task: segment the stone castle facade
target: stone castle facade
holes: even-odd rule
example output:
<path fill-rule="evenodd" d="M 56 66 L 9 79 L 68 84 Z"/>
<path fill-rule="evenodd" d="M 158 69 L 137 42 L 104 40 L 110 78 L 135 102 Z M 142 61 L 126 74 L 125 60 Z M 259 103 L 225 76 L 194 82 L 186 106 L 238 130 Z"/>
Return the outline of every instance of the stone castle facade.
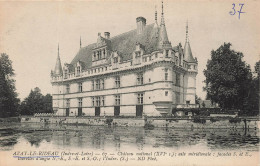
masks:
<path fill-rule="evenodd" d="M 56 115 L 62 116 L 157 116 L 168 115 L 172 113 L 172 109 L 178 107 L 195 107 L 196 82 L 197 68 L 198 63 L 196 58 L 193 57 L 189 41 L 187 36 L 188 32 L 188 26 L 186 26 L 186 40 L 184 50 L 180 44 L 176 46 L 172 46 L 168 38 L 167 32 L 164 19 L 163 4 L 160 24 L 157 23 L 157 11 L 155 14 L 155 20 L 153 24 L 146 25 L 146 19 L 143 17 L 136 18 L 137 28 L 131 31 L 112 37 L 109 32 L 105 32 L 103 37 L 99 32 L 97 38 L 97 42 L 89 45 L 85 47 L 81 47 L 74 59 L 68 64 L 61 65 L 59 50 L 55 68 L 51 73 L 51 78 L 53 98 L 53 108 Z"/>

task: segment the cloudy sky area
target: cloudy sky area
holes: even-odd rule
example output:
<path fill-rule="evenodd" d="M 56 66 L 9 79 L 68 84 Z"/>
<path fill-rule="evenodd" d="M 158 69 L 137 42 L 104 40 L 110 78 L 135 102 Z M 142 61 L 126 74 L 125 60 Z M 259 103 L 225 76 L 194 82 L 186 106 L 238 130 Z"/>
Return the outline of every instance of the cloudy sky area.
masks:
<path fill-rule="evenodd" d="M 112 37 L 136 28 L 135 17 L 142 16 L 147 19 L 147 24 L 154 23 L 154 15 L 155 5 L 157 5 L 159 19 L 161 15 L 161 1 L 146 1 L 90 2 L 27 2 L 0 2 L 0 53 L 4 52 L 8 54 L 13 62 L 13 67 L 15 71 L 16 87 L 21 99 L 25 98 L 34 87 L 39 87 L 43 94 L 51 93 L 50 72 L 54 67 L 57 55 L 57 45 L 60 44 L 60 53 L 62 64 L 65 62 L 70 62 L 79 50 L 79 38 L 82 37 L 82 45 L 85 46 L 96 41 L 98 32 L 110 31 Z M 260 42 L 259 13 L 260 5 L 259 1 L 248 1 L 244 2 L 243 12 L 238 20 L 238 12 L 233 16 L 228 13 L 232 10 L 232 3 L 237 1 L 225 1 L 220 2 L 214 1 L 164 1 L 164 6 L 166 26 L 169 38 L 173 46 L 181 42 L 184 47 L 185 37 L 185 28 L 186 20 L 189 19 L 189 36 L 193 54 L 198 60 L 197 95 L 204 98 L 206 93 L 202 89 L 205 78 L 203 74 L 207 61 L 210 57 L 210 51 L 217 48 L 225 42 L 231 42 L 234 50 L 244 52 L 244 60 L 253 67 L 255 62 L 259 60 L 260 52 Z M 240 11 L 240 5 L 236 3 L 235 9 Z"/>

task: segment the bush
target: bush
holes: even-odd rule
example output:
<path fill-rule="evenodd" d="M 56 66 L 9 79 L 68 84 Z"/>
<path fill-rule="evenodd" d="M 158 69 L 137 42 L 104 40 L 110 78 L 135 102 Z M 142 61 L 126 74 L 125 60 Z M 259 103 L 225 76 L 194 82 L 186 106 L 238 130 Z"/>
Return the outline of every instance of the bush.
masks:
<path fill-rule="evenodd" d="M 205 124 L 206 122 L 206 120 L 204 119 L 199 118 L 201 117 L 195 117 L 193 121 L 195 123 L 200 123 Z"/>
<path fill-rule="evenodd" d="M 219 119 L 211 117 L 210 120 L 212 123 L 217 122 L 215 121 L 219 121 Z"/>
<path fill-rule="evenodd" d="M 228 121 L 231 123 L 240 123 L 241 121 L 241 119 L 239 118 L 232 118 Z"/>

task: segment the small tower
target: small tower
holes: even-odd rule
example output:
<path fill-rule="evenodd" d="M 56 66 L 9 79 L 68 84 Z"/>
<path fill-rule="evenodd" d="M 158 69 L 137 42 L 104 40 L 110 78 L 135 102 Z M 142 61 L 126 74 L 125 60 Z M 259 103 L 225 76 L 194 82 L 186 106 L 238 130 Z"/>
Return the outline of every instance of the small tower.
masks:
<path fill-rule="evenodd" d="M 58 76 L 62 75 L 63 71 L 62 73 L 62 69 L 61 62 L 59 52 L 59 43 L 58 46 L 58 53 L 55 67 L 53 74 L 56 76 Z"/>
<path fill-rule="evenodd" d="M 188 34 L 188 21 L 186 24 L 186 39 L 184 49 L 184 59 L 186 62 L 190 62 L 192 63 L 196 62 L 194 58 L 193 57 L 189 41 Z"/>
<path fill-rule="evenodd" d="M 184 103 L 188 105 L 195 105 L 196 86 L 196 76 L 198 72 L 197 66 L 198 64 L 196 58 L 193 57 L 189 41 L 188 32 L 188 21 L 186 24 L 186 39 L 184 49 L 184 61 L 186 62 L 187 66 L 187 71 L 185 75 L 184 76 L 185 81 L 183 82 L 186 82 L 186 85 L 184 85 L 185 89 L 184 96 Z"/>

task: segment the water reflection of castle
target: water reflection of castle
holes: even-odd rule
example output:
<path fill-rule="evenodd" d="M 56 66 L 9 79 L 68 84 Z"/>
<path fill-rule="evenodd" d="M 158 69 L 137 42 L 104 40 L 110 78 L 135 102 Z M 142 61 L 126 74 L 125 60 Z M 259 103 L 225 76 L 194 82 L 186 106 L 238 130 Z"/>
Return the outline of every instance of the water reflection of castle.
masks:
<path fill-rule="evenodd" d="M 53 108 L 57 115 L 62 116 L 116 116 L 120 115 L 127 116 L 140 116 L 144 115 L 151 116 L 159 116 L 162 114 L 170 114 L 173 108 L 186 106 L 195 107 L 196 78 L 197 72 L 197 59 L 193 57 L 188 37 L 188 24 L 186 28 L 186 42 L 183 50 L 181 43 L 176 46 L 172 46 L 168 38 L 164 17 L 163 4 L 162 9 L 160 25 L 157 22 L 157 10 L 155 13 L 155 20 L 153 24 L 146 25 L 146 19 L 143 17 L 136 18 L 137 28 L 131 31 L 112 37 L 109 32 L 105 32 L 103 36 L 98 32 L 97 42 L 81 48 L 81 41 L 80 44 L 80 50 L 72 61 L 62 67 L 60 59 L 59 51 L 54 71 L 51 72 L 51 79 L 53 90 Z"/>
<path fill-rule="evenodd" d="M 85 148 L 93 150 L 110 150 L 121 151 L 125 149 L 144 150 L 147 148 L 178 148 L 198 145 L 207 147 L 210 149 L 233 149 L 240 148 L 243 144 L 245 149 L 252 145 L 251 150 L 255 150 L 259 149 L 255 145 L 259 144 L 258 131 L 254 130 L 246 131 L 242 129 L 238 130 L 225 130 L 227 129 L 220 130 L 212 129 L 204 130 L 206 129 L 186 130 L 166 129 L 156 128 L 152 130 L 146 130 L 143 128 L 125 127 L 120 127 L 114 128 L 98 126 L 68 126 L 67 128 L 52 125 L 49 131 L 40 131 L 33 133 L 25 134 L 25 137 L 29 142 L 38 147 L 42 144 L 46 144 L 46 141 L 52 144 L 54 148 L 56 147 L 64 149 L 69 149 L 74 148 L 78 149 Z M 40 137 L 39 140 L 35 138 Z"/>

